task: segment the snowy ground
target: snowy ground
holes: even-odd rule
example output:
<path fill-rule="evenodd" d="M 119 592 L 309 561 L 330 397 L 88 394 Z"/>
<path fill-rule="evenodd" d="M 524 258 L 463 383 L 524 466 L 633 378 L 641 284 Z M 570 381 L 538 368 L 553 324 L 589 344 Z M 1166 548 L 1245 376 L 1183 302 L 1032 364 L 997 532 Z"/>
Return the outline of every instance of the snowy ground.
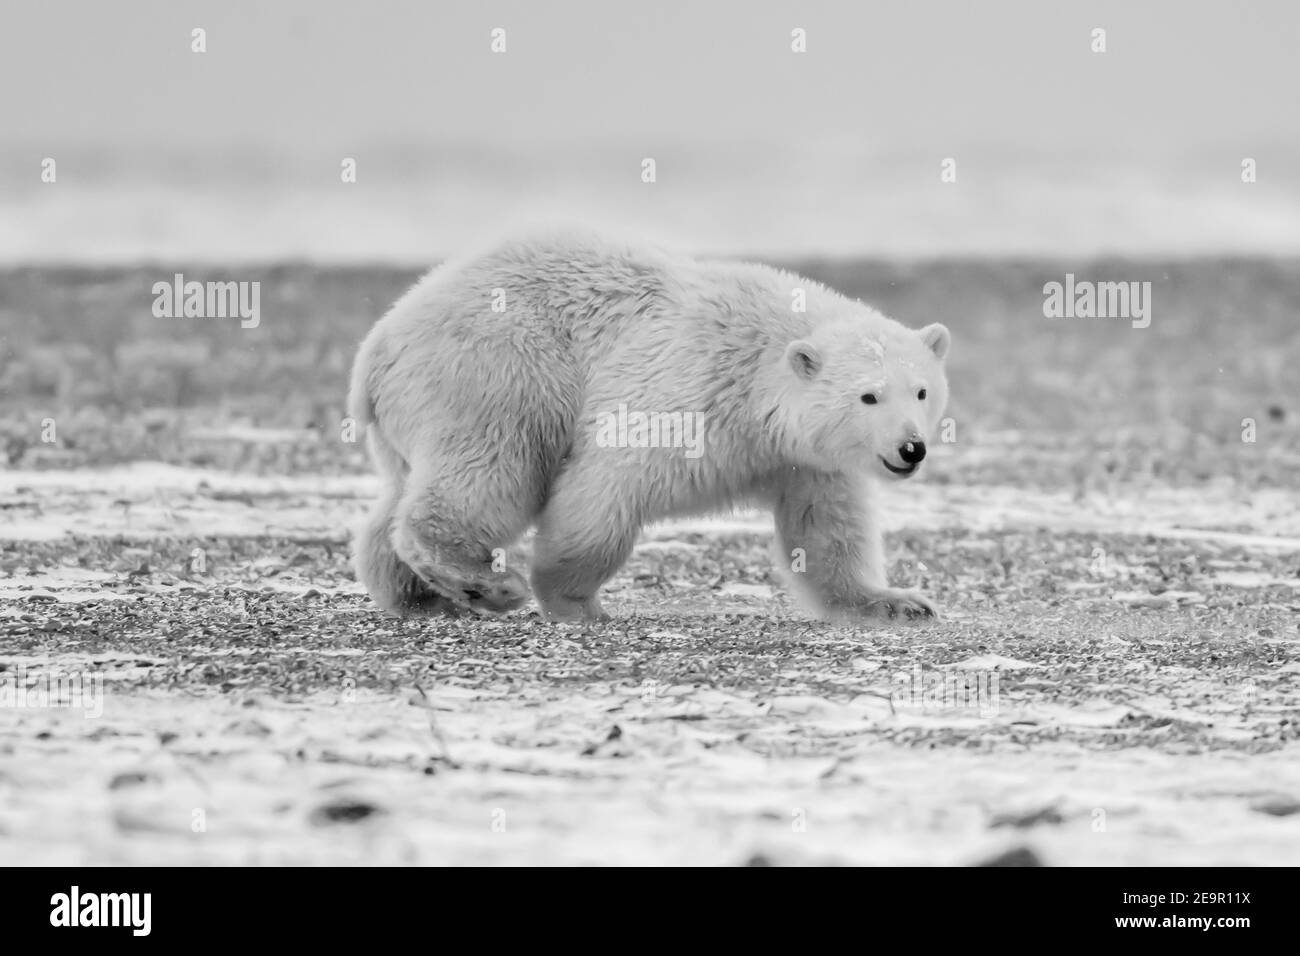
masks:
<path fill-rule="evenodd" d="M 0 474 L 0 538 L 7 539 L 0 580 L 0 691 L 12 694 L 0 717 L 0 834 L 7 859 L 41 863 L 366 862 L 473 863 L 976 863 L 1022 847 L 1047 864 L 1286 863 L 1300 856 L 1300 670 L 1296 626 L 1300 602 L 1300 505 L 1293 496 L 1164 489 L 1141 502 L 995 487 L 956 488 L 920 483 L 890 489 L 894 577 L 935 593 L 947 611 L 940 624 L 846 629 L 809 622 L 769 583 L 764 517 L 747 514 L 652 529 L 608 593 L 613 625 L 551 626 L 522 616 L 476 622 L 397 622 L 376 614 L 346 572 L 344 537 L 374 487 L 370 478 L 259 478 L 142 464 L 113 470 Z M 20 684 L 74 706 L 17 698 Z"/>

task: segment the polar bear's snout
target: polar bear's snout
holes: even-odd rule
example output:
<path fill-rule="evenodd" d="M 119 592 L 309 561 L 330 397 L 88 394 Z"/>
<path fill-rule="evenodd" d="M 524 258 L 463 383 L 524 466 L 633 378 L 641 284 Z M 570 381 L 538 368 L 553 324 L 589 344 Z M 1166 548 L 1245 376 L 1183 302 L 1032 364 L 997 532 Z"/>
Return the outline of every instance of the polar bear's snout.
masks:
<path fill-rule="evenodd" d="M 881 462 L 892 475 L 902 478 L 906 478 L 915 474 L 926 455 L 926 446 L 924 440 L 916 439 L 901 443 L 896 450 L 898 457 L 902 464 L 897 466 L 884 455 L 880 455 Z"/>

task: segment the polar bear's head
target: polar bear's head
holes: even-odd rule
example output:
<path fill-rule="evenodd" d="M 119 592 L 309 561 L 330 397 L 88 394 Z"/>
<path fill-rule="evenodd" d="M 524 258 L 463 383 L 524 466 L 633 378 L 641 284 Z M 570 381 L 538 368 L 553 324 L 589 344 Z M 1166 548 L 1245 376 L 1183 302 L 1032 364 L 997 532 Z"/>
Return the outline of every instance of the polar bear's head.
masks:
<path fill-rule="evenodd" d="M 790 343 L 783 354 L 790 379 L 786 388 L 789 436 L 797 445 L 797 456 L 816 466 L 875 473 L 890 478 L 905 478 L 917 473 L 937 432 L 949 396 L 944 361 L 950 345 L 949 329 L 937 322 L 916 331 L 879 316 L 869 321 L 858 318 L 819 325 L 809 336 Z"/>

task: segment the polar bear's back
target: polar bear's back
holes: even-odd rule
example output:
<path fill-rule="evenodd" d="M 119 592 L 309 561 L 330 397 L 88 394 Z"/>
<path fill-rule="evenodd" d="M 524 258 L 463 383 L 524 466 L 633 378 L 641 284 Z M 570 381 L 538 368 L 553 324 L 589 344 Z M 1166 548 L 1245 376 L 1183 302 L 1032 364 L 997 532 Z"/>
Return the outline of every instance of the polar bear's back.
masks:
<path fill-rule="evenodd" d="M 550 459 L 567 449 L 591 372 L 611 350 L 626 346 L 629 328 L 666 309 L 666 273 L 654 253 L 622 249 L 588 236 L 515 239 L 477 256 L 450 261 L 431 271 L 392 307 L 363 340 L 354 365 L 349 406 L 351 415 L 375 428 L 406 462 L 436 437 L 443 445 L 479 441 L 486 430 L 538 443 L 537 455 Z"/>
<path fill-rule="evenodd" d="M 353 416 L 379 427 L 404 459 L 428 443 L 430 432 L 440 430 L 439 442 L 472 445 L 488 430 L 538 441 L 547 457 L 568 452 L 583 410 L 616 408 L 622 403 L 649 410 L 702 412 L 719 425 L 748 419 L 749 379 L 772 358 L 766 351 L 797 336 L 807 319 L 789 310 L 789 288 L 798 279 L 763 266 L 706 263 L 581 232 L 554 232 L 507 241 L 478 254 L 447 262 L 424 277 L 374 327 L 357 354 L 350 405 Z"/>

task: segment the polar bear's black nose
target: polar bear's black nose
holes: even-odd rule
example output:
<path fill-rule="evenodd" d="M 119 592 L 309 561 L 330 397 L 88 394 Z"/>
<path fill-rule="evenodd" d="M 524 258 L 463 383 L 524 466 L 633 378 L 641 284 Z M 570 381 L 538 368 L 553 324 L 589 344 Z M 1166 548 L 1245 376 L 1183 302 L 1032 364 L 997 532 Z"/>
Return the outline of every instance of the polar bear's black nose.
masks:
<path fill-rule="evenodd" d="M 908 442 L 899 447 L 899 452 L 900 456 L 905 463 L 914 465 L 922 461 L 926 455 L 926 447 L 924 442 Z"/>

